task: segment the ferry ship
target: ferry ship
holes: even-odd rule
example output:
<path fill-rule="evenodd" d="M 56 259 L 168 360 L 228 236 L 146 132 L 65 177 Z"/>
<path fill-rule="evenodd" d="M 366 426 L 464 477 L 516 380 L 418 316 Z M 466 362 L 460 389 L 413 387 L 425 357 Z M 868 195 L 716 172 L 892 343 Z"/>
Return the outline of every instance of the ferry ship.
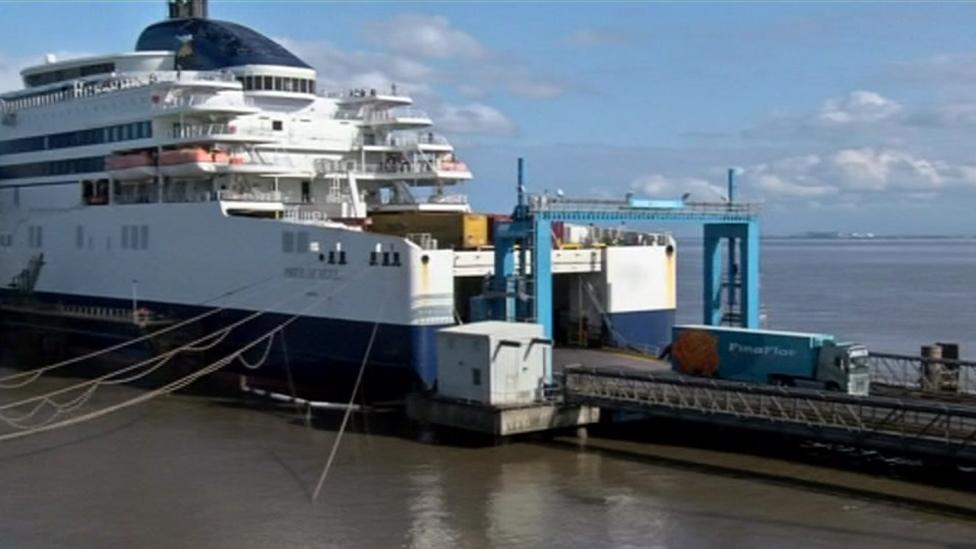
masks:
<path fill-rule="evenodd" d="M 471 299 L 480 294 L 493 268 L 491 216 L 474 213 L 458 186 L 473 176 L 448 140 L 434 131 L 434 121 L 393 85 L 388 89 L 320 90 L 315 69 L 281 45 L 246 26 L 208 18 L 206 0 L 168 2 L 169 17 L 144 29 L 131 52 L 66 60 L 51 57 L 22 71 L 23 89 L 0 94 L 0 289 L 7 321 L 33 306 L 72 311 L 73 319 L 131 308 L 135 318 L 184 319 L 219 306 L 222 312 L 203 321 L 196 331 L 205 334 L 257 310 L 267 313 L 230 334 L 223 344 L 231 348 L 298 314 L 275 345 L 264 370 L 273 376 L 285 363 L 297 378 L 323 383 L 357 372 L 375 326 L 375 343 L 368 357 L 368 375 L 383 387 L 431 387 L 436 376 L 434 335 L 439 328 L 472 319 Z M 675 309 L 675 243 L 669 234 L 559 225 L 553 255 L 555 322 L 559 341 L 654 348 L 669 340 Z"/>

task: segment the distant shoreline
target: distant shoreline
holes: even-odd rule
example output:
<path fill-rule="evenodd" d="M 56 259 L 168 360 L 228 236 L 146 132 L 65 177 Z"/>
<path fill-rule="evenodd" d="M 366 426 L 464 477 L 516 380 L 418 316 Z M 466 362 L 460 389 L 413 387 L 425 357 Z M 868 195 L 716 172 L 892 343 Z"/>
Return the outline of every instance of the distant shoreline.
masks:
<path fill-rule="evenodd" d="M 796 235 L 763 235 L 762 238 L 767 239 L 798 240 L 834 240 L 857 241 L 888 240 L 965 240 L 976 239 L 976 235 L 896 235 L 874 234 L 869 236 L 865 235 L 850 235 L 846 234 L 834 235 L 800 234 Z"/>

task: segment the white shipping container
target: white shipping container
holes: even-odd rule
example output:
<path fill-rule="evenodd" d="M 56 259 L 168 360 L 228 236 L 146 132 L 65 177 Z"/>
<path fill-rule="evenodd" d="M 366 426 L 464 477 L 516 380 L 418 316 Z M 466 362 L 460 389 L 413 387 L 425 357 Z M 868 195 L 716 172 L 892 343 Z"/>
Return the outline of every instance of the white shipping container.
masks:
<path fill-rule="evenodd" d="M 550 359 L 552 342 L 544 337 L 540 324 L 487 321 L 440 329 L 437 338 L 437 354 L 438 358 L 437 391 L 440 396 L 497 405 L 531 403 L 539 398 L 543 384 L 546 361 Z"/>

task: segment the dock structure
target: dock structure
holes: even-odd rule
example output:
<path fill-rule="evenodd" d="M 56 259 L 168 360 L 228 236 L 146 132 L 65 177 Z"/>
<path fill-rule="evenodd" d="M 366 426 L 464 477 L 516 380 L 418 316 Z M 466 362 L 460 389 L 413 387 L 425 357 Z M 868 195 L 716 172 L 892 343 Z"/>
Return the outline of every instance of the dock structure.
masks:
<path fill-rule="evenodd" d="M 684 199 L 670 200 L 650 199 L 628 196 L 622 199 L 585 199 L 525 193 L 523 164 L 520 158 L 518 174 L 518 202 L 510 221 L 496 223 L 494 241 L 494 271 L 488 294 L 492 300 L 490 311 L 493 319 L 537 322 L 543 326 L 545 337 L 553 338 L 552 223 L 559 222 L 594 224 L 607 223 L 688 223 L 702 225 L 704 238 L 703 325 L 727 324 L 758 329 L 760 322 L 759 286 L 759 212 L 756 204 L 733 202 L 731 194 L 722 202 L 689 202 Z M 723 262 L 723 248 L 727 256 Z"/>
<path fill-rule="evenodd" d="M 566 404 L 597 406 L 604 412 L 613 411 L 639 412 L 648 416 L 690 420 L 748 429 L 768 431 L 799 436 L 814 440 L 901 451 L 969 462 L 976 461 L 976 406 L 914 398 L 896 398 L 884 396 L 854 396 L 838 393 L 692 377 L 670 372 L 619 370 L 572 365 L 563 371 L 563 393 Z"/>

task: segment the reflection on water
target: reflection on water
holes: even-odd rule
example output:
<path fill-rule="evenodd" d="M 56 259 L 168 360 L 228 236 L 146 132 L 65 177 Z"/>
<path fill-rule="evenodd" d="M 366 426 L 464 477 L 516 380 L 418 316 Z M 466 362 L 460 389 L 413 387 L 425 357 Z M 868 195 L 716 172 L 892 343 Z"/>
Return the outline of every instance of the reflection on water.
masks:
<path fill-rule="evenodd" d="M 0 537 L 8 547 L 197 547 L 242 549 L 265 547 L 471 548 L 552 547 L 659 547 L 668 548 L 818 546 L 896 547 L 941 546 L 969 542 L 976 528 L 963 521 L 889 505 L 762 482 L 672 468 L 628 456 L 589 451 L 573 445 L 525 442 L 485 448 L 433 445 L 395 436 L 374 418 L 369 433 L 348 432 L 317 504 L 309 496 L 335 435 L 335 421 L 308 428 L 290 414 L 211 404 L 200 397 L 180 397 L 158 400 L 136 411 L 72 429 L 0 446 Z M 129 389 L 113 388 L 98 398 L 123 398 Z"/>
<path fill-rule="evenodd" d="M 428 465 L 420 467 L 408 473 L 411 496 L 409 504 L 409 513 L 412 518 L 412 523 L 409 532 L 409 547 L 418 549 L 432 547 L 449 547 L 457 545 L 458 535 L 451 526 L 449 513 L 445 499 L 444 476 L 442 472 Z"/>

